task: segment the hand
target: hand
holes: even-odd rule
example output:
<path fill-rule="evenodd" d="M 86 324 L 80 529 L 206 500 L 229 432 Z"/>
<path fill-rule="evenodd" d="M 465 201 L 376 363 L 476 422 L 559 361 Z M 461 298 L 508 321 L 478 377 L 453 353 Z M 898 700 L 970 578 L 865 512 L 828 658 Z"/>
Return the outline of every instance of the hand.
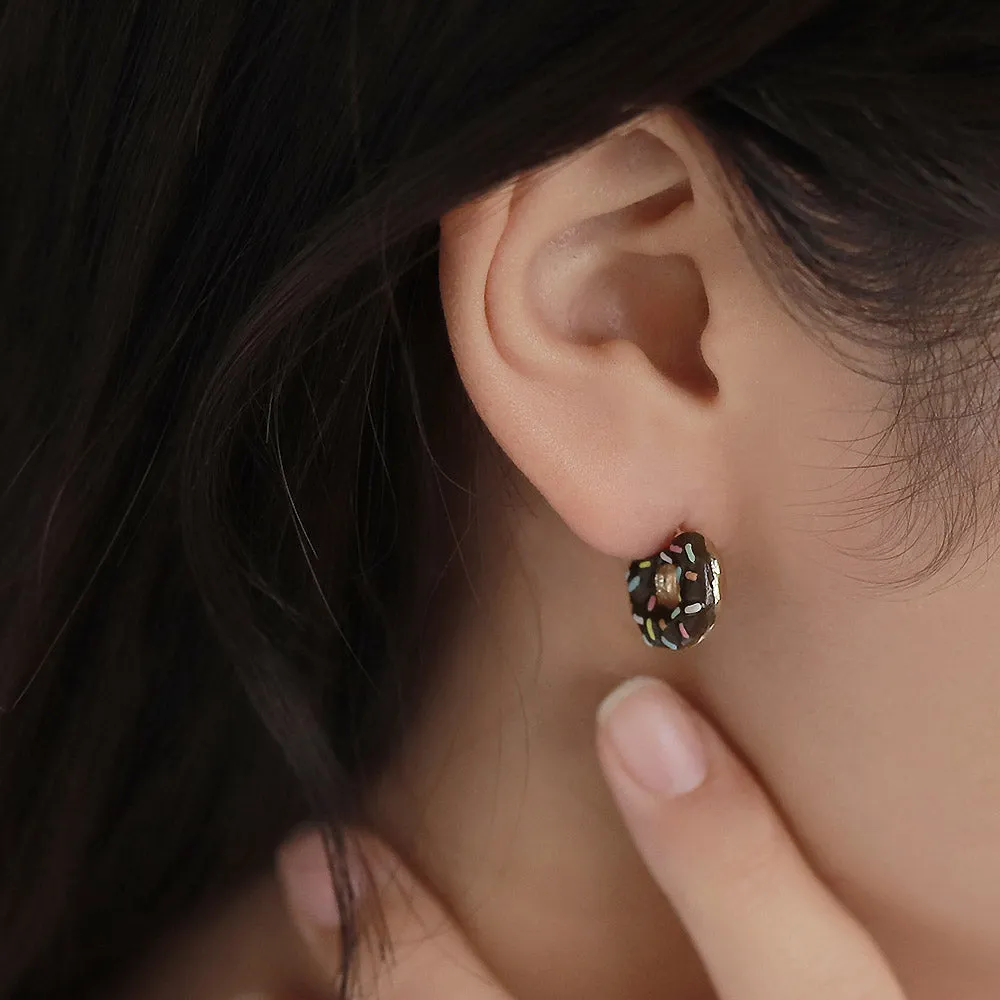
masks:
<path fill-rule="evenodd" d="M 702 958 L 720 1000 L 904 1000 L 903 990 L 871 937 L 811 871 L 760 786 L 708 723 L 663 682 L 639 677 L 622 685 L 605 700 L 598 713 L 598 750 L 604 772 L 630 832 L 653 878 L 671 901 Z"/>
<path fill-rule="evenodd" d="M 600 761 L 616 801 L 650 873 L 676 909 L 704 962 L 720 1000 L 905 1000 L 902 989 L 871 937 L 810 870 L 763 791 L 710 725 L 663 682 L 640 677 L 622 685 L 606 699 L 598 713 L 597 742 Z M 371 986 L 378 976 L 378 996 L 384 1000 L 511 1000 L 473 953 L 436 900 L 378 842 L 366 838 L 359 843 L 383 878 L 379 896 L 396 959 L 390 966 L 362 965 L 362 986 Z M 330 893 L 322 897 L 323 919 L 315 919 L 317 883 L 309 879 L 326 866 L 318 834 L 307 834 L 286 847 L 280 866 L 299 927 L 332 976 L 336 972 L 338 938 Z"/>
<path fill-rule="evenodd" d="M 392 961 L 386 962 L 364 943 L 358 950 L 352 996 L 382 1000 L 511 1000 L 473 951 L 434 895 L 425 888 L 381 841 L 366 833 L 354 837 L 350 847 L 363 857 L 372 881 L 367 886 L 377 891 L 377 901 L 363 896 L 358 900 L 358 922 L 364 930 L 371 930 L 371 920 L 378 919 L 377 930 L 391 941 Z M 315 962 L 314 975 L 300 981 L 294 1000 L 333 997 L 340 971 L 340 930 L 322 837 L 318 830 L 305 830 L 284 844 L 278 854 L 277 873 L 283 887 L 292 919 Z M 292 992 L 281 992 L 281 1000 L 291 1000 Z M 239 1000 L 259 1000 L 257 995 Z"/>

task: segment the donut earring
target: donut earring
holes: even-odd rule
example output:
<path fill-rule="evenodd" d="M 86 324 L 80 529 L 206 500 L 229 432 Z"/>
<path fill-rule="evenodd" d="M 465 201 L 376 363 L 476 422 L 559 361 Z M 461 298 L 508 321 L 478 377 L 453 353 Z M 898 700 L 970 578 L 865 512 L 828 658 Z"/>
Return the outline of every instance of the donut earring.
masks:
<path fill-rule="evenodd" d="M 715 624 L 716 609 L 721 599 L 720 584 L 721 569 L 718 558 L 710 550 L 704 537 L 697 532 L 685 531 L 676 535 L 660 552 L 632 562 L 626 576 L 633 616 L 647 645 L 676 650 L 695 645 L 703 639 Z"/>

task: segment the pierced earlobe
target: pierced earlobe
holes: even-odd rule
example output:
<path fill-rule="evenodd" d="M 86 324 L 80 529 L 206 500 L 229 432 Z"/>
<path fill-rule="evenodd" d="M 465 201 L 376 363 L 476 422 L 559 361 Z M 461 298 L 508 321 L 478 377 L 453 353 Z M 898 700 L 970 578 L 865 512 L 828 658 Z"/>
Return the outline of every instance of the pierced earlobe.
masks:
<path fill-rule="evenodd" d="M 647 645 L 674 650 L 693 646 L 702 640 L 715 624 L 717 607 L 721 599 L 720 581 L 721 567 L 717 556 L 711 551 L 705 538 L 697 532 L 685 531 L 675 536 L 664 548 L 653 555 L 632 562 L 626 576 L 633 616 Z"/>

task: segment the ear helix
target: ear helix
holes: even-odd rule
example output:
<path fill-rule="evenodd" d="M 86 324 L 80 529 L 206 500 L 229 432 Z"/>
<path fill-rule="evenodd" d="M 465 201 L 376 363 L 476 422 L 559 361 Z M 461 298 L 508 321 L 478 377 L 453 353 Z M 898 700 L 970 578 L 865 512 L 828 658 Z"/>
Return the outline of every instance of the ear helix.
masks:
<path fill-rule="evenodd" d="M 632 562 L 626 575 L 627 585 L 633 616 L 646 644 L 664 649 L 677 650 L 695 645 L 705 637 L 715 624 L 717 607 L 721 600 L 720 579 L 722 570 L 718 559 L 703 536 L 695 531 L 685 531 L 678 534 L 654 554 Z"/>

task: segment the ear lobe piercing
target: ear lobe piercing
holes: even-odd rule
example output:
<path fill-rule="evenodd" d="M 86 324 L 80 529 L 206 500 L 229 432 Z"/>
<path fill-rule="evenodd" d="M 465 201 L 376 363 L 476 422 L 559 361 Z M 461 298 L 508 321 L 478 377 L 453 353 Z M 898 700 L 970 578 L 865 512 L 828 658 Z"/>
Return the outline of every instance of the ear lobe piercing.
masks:
<path fill-rule="evenodd" d="M 721 599 L 720 583 L 721 569 L 718 558 L 711 552 L 704 537 L 697 532 L 686 531 L 677 535 L 660 551 L 643 559 L 632 562 L 626 576 L 633 617 L 647 645 L 673 650 L 689 647 L 701 641 L 715 624 L 716 609 Z"/>

